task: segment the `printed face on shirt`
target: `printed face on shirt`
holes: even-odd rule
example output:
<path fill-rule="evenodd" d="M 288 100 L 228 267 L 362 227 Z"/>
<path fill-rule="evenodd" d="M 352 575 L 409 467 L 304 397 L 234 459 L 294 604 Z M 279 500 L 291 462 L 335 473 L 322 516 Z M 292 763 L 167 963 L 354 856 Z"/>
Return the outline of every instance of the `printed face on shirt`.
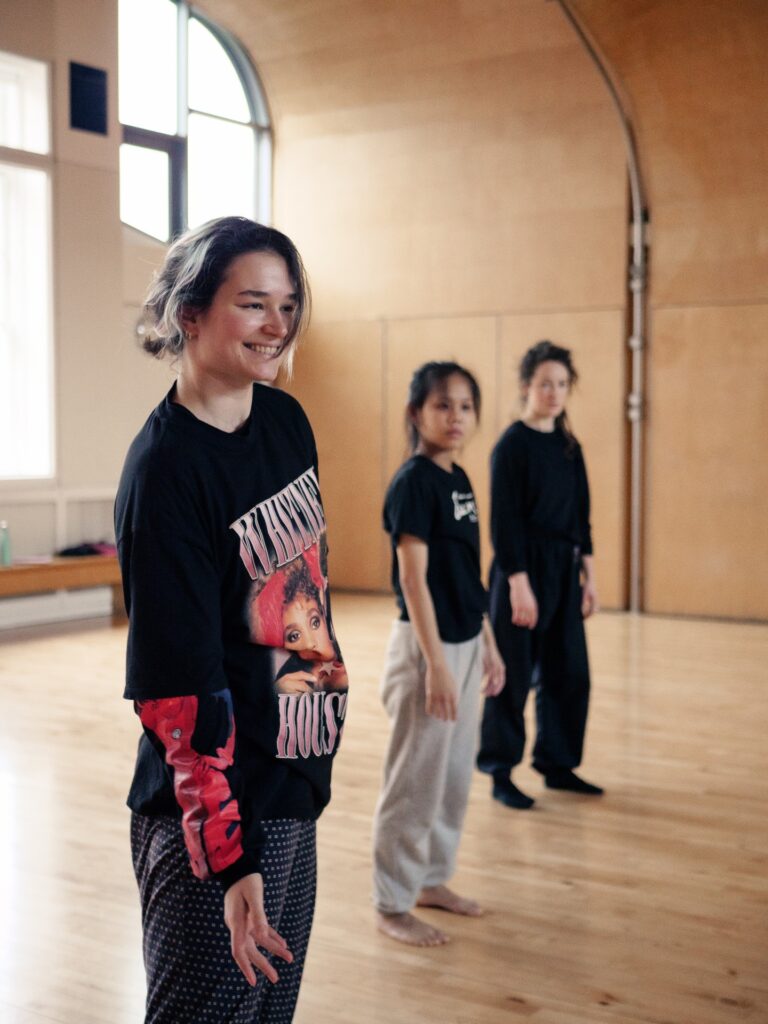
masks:
<path fill-rule="evenodd" d="M 305 660 L 329 661 L 335 658 L 335 651 L 328 630 L 327 622 L 323 610 L 315 599 L 305 594 L 298 594 L 294 600 L 283 607 L 284 648 L 296 652 Z"/>
<path fill-rule="evenodd" d="M 526 417 L 538 419 L 547 419 L 558 416 L 565 408 L 570 391 L 571 381 L 568 369 L 558 361 L 548 360 L 538 366 L 530 382 L 524 392 Z"/>
<path fill-rule="evenodd" d="M 182 364 L 190 367 L 195 374 L 205 376 L 227 387 L 242 388 L 256 381 L 269 383 L 274 381 L 287 350 L 285 342 L 293 324 L 296 311 L 295 287 L 283 258 L 271 252 L 249 252 L 239 256 L 232 261 L 210 307 L 202 313 L 192 313 L 184 319 L 184 326 L 189 335 L 182 354 Z"/>
<path fill-rule="evenodd" d="M 477 418 L 473 396 L 469 383 L 462 374 L 453 374 L 442 381 L 442 386 L 431 391 L 423 406 L 415 412 L 414 419 L 422 445 L 426 453 L 458 451 L 466 444 L 475 430 Z"/>

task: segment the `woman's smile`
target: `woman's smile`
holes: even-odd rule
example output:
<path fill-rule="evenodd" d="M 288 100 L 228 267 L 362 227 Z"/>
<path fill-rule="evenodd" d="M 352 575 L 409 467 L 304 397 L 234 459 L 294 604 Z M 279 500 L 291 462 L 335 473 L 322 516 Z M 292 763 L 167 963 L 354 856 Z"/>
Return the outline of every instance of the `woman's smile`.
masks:
<path fill-rule="evenodd" d="M 243 343 L 246 348 L 255 353 L 261 355 L 274 356 L 279 354 L 282 350 L 282 345 L 268 345 L 261 343 L 247 341 Z"/>

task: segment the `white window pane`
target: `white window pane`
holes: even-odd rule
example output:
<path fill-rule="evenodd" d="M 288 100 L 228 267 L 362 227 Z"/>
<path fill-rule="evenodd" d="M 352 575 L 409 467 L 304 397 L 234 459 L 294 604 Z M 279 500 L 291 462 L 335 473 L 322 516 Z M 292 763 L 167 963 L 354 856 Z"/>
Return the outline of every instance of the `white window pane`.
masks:
<path fill-rule="evenodd" d="M 229 215 L 255 216 L 256 179 L 256 147 L 253 129 L 197 114 L 191 114 L 189 119 L 188 138 L 188 219 L 190 228 L 214 217 Z"/>
<path fill-rule="evenodd" d="M 199 20 L 192 18 L 189 23 L 188 48 L 188 91 L 190 108 L 247 123 L 251 117 L 246 95 L 239 77 L 227 53 L 215 37 Z"/>
<path fill-rule="evenodd" d="M 49 179 L 45 171 L 0 163 L 0 439 L 0 479 L 15 479 L 52 476 L 53 471 L 52 349 L 50 333 L 51 313 Z"/>
<path fill-rule="evenodd" d="M 43 154 L 49 152 L 48 80 L 47 67 L 44 63 L 0 51 L 0 145 Z"/>
<path fill-rule="evenodd" d="M 123 143 L 120 147 L 120 215 L 123 222 L 162 241 L 167 241 L 169 237 L 169 157 L 165 152 Z"/>
<path fill-rule="evenodd" d="M 119 117 L 121 123 L 175 135 L 177 129 L 177 5 L 170 0 L 119 0 Z"/>

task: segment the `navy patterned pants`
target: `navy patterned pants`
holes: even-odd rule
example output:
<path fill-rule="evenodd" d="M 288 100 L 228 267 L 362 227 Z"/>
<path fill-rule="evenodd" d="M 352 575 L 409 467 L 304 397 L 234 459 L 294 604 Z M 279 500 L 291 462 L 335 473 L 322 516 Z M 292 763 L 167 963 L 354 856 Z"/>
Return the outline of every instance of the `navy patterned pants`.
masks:
<path fill-rule="evenodd" d="M 132 856 L 141 898 L 147 990 L 146 1024 L 289 1024 L 293 1019 L 313 917 L 316 886 L 315 821 L 277 820 L 263 822 L 266 842 L 262 859 L 266 915 L 270 923 L 285 940 L 294 957 L 292 965 L 271 956 L 280 979 L 274 986 L 259 973 L 255 989 L 247 983 L 230 953 L 230 934 L 223 920 L 223 888 L 217 880 L 200 881 L 192 874 L 179 820 L 168 817 L 151 817 L 133 814 L 131 822 Z"/>

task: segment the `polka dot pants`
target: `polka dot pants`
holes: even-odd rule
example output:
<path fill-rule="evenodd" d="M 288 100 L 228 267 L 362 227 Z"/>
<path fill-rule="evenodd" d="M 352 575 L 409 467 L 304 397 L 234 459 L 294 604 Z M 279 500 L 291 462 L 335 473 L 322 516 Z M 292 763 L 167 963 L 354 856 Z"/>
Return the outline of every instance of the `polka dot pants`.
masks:
<path fill-rule="evenodd" d="M 284 937 L 295 959 L 291 965 L 271 956 L 280 979 L 274 986 L 259 973 L 256 988 L 249 986 L 230 954 L 230 935 L 223 918 L 223 888 L 217 880 L 199 881 L 191 871 L 180 822 L 170 817 L 151 817 L 133 814 L 131 824 L 132 856 L 141 898 L 147 990 L 146 1024 L 289 1024 L 293 1019 L 313 917 L 316 885 L 315 821 L 276 820 L 263 822 L 266 842 L 262 858 L 266 915 L 271 925 Z"/>

